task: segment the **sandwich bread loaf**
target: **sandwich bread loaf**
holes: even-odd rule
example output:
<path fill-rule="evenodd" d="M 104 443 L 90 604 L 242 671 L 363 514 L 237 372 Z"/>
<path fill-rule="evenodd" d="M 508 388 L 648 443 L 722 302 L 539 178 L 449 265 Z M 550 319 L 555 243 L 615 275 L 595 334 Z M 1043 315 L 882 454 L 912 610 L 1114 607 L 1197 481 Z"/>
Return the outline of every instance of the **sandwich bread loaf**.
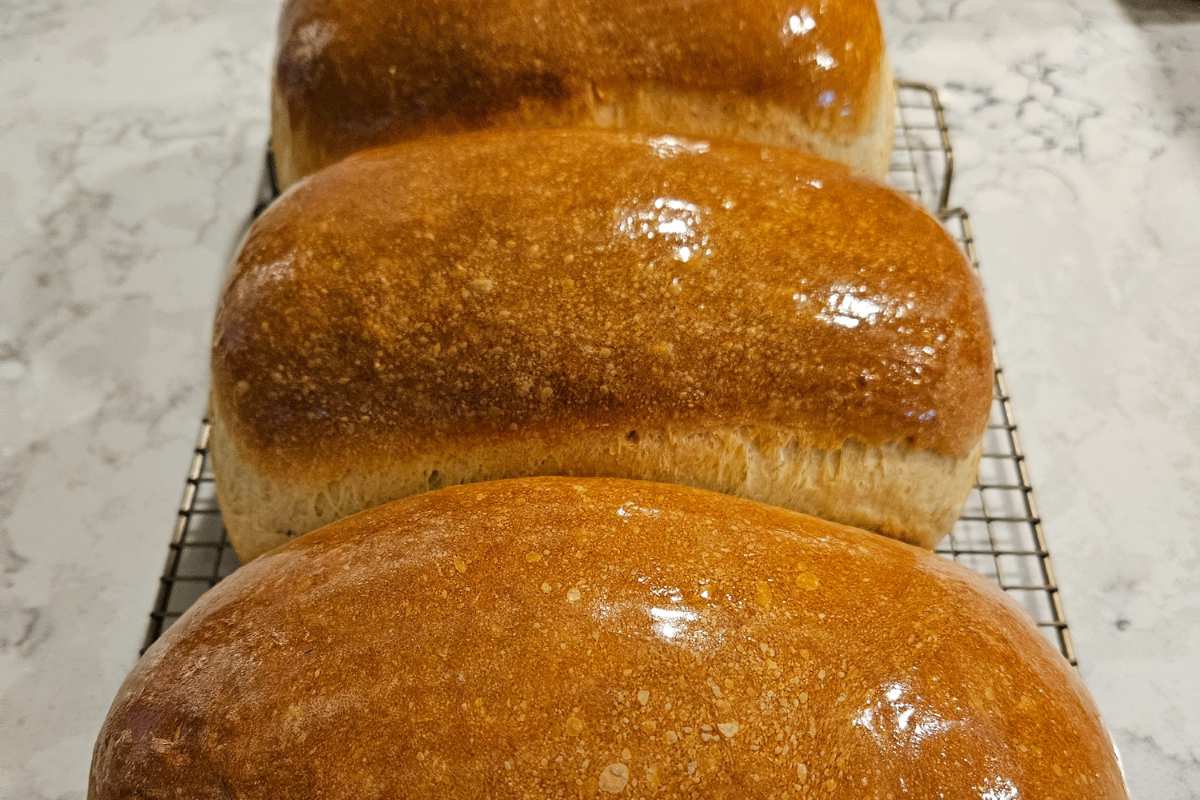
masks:
<path fill-rule="evenodd" d="M 538 474 L 600 475 L 678 482 L 750 497 L 930 546 L 949 530 L 973 481 L 991 398 L 991 343 L 980 286 L 958 247 L 936 221 L 903 196 L 837 165 L 794 150 L 602 131 L 487 132 L 417 140 L 352 156 L 291 189 L 261 216 L 248 234 L 219 307 L 212 352 L 215 468 L 219 495 L 231 539 L 243 560 L 335 519 L 401 496 L 457 483 Z"/>
<path fill-rule="evenodd" d="M 732 0 L 681 3 L 641 0 L 288 0 L 282 12 L 273 85 L 272 132 L 278 175 L 285 186 L 355 151 L 411 137 L 492 127 L 599 127 L 742 139 L 765 144 L 801 147 L 881 178 L 886 172 L 892 145 L 894 90 L 874 0 L 802 3 L 778 0 Z"/>
<path fill-rule="evenodd" d="M 1127 798 L 1113 749 L 1080 678 L 1013 603 L 979 576 L 917 548 L 787 511 L 684 487 L 615 480 L 541 478 L 460 486 L 391 503 L 324 528 L 246 565 L 207 593 L 144 655 L 116 697 L 96 744 L 88 800 L 235 798 L 239 800 L 361 800 L 365 798 L 832 798 Z"/>

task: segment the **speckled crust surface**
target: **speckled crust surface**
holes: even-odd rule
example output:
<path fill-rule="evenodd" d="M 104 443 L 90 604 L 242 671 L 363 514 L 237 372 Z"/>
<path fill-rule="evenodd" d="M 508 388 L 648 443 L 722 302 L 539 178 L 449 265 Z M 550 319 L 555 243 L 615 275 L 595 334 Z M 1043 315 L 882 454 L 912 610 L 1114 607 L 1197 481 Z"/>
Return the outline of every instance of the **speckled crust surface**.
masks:
<path fill-rule="evenodd" d="M 875 141 L 857 160 L 879 175 L 886 169 L 893 100 L 880 23 L 873 0 L 802 4 L 772 0 L 570 0 L 290 0 L 282 12 L 274 78 L 273 123 L 282 179 L 286 184 L 359 149 L 420 134 L 466 130 L 491 125 L 592 125 L 627 128 L 647 125 L 671 132 L 710 135 L 737 132 L 745 138 L 777 144 L 797 143 L 837 149 L 862 138 Z"/>
<path fill-rule="evenodd" d="M 456 487 L 383 506 L 312 533 L 247 565 L 207 594 L 148 652 L 121 688 L 96 745 L 89 800 L 237 797 L 241 800 L 472 797 L 521 798 L 627 797 L 824 798 L 1125 798 L 1109 740 L 1078 677 L 1001 592 L 969 572 L 918 549 L 802 515 L 698 490 L 646 482 L 542 478 Z"/>
<path fill-rule="evenodd" d="M 812 445 L 837 448 L 850 437 L 869 445 L 896 442 L 954 457 L 969 455 L 985 427 L 991 380 L 990 337 L 979 284 L 956 245 L 934 220 L 901 195 L 830 163 L 790 150 L 592 131 L 541 131 L 430 138 L 356 155 L 294 187 L 257 220 L 243 247 L 217 313 L 212 359 L 215 408 L 244 459 L 272 476 L 337 477 L 366 457 L 406 458 L 458 442 L 497 443 L 534 433 L 685 423 L 699 429 L 740 424 L 796 424 L 809 433 Z"/>

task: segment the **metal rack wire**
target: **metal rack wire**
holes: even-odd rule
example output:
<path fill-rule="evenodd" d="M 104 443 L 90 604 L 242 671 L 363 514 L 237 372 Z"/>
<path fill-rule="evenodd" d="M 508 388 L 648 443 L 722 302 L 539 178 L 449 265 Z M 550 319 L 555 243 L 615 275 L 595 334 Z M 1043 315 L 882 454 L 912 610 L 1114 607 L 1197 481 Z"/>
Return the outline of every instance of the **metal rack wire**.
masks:
<path fill-rule="evenodd" d="M 977 481 L 951 534 L 943 541 L 937 552 L 993 579 L 1028 612 L 1045 635 L 1073 665 L 1077 663 L 1071 637 L 1017 427 L 1002 367 L 995 367 L 994 398 Z M 237 567 L 237 560 L 227 541 L 218 508 L 208 453 L 209 423 L 205 418 L 197 438 L 142 651 L 155 641 L 198 597 Z M 938 216 L 959 242 L 973 266 L 979 266 L 969 215 L 964 209 L 950 206 L 954 162 L 944 110 L 935 88 L 922 83 L 898 82 L 896 137 L 889 180 Z M 254 216 L 276 195 L 273 163 L 268 155 Z"/>

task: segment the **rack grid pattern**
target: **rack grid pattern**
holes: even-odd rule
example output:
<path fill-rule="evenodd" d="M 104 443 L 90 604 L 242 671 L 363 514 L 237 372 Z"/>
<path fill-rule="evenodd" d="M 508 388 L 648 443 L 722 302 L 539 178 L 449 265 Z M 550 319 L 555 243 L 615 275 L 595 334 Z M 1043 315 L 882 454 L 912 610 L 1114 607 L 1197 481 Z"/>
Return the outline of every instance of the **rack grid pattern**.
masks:
<path fill-rule="evenodd" d="M 1030 614 L 1043 633 L 1073 665 L 1077 660 L 1022 448 L 1003 369 L 995 367 L 994 398 L 977 481 L 952 532 L 940 545 L 937 552 L 994 580 Z M 208 452 L 209 420 L 204 419 L 194 449 L 142 651 L 146 650 L 203 592 L 232 572 L 238 565 L 222 525 Z M 890 169 L 890 181 L 936 215 L 959 242 L 973 266 L 979 267 L 969 215 L 964 209 L 949 206 L 954 162 L 944 110 L 935 88 L 922 83 L 898 82 L 895 146 Z M 260 194 L 253 215 L 257 215 L 275 195 L 274 168 L 268 153 Z"/>

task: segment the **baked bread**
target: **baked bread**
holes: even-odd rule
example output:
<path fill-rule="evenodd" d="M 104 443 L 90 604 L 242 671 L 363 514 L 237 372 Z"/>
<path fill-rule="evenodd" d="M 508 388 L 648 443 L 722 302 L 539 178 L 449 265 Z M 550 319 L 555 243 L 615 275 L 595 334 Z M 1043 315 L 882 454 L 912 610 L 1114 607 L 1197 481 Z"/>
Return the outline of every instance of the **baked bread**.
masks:
<path fill-rule="evenodd" d="M 777 0 L 735 0 L 676 3 L 620 0 L 291 0 L 283 8 L 273 83 L 272 135 L 279 178 L 284 186 L 357 150 L 423 134 L 458 132 L 490 126 L 545 127 L 591 126 L 740 139 L 773 145 L 801 147 L 880 177 L 886 174 L 892 145 L 895 96 L 874 0 L 802 4 Z"/>
<path fill-rule="evenodd" d="M 122 686 L 95 745 L 89 800 L 237 797 L 241 800 L 644 797 L 669 798 L 1126 798 L 1113 748 L 1079 677 L 1009 599 L 979 577 L 924 550 L 792 512 L 685 487 L 609 479 L 536 478 L 462 486 L 399 501 L 327 526 L 243 567 L 205 595 L 149 650 Z"/>
<path fill-rule="evenodd" d="M 296 535 L 373 505 L 443 485 L 537 474 L 596 475 L 664 480 L 735 493 L 931 546 L 949 530 L 973 481 L 991 397 L 991 340 L 977 277 L 939 224 L 905 197 L 834 164 L 791 150 L 596 131 L 491 132 L 413 141 L 353 156 L 294 187 L 261 216 L 247 236 L 217 312 L 213 350 L 214 457 L 218 492 L 231 540 L 244 561 Z"/>

